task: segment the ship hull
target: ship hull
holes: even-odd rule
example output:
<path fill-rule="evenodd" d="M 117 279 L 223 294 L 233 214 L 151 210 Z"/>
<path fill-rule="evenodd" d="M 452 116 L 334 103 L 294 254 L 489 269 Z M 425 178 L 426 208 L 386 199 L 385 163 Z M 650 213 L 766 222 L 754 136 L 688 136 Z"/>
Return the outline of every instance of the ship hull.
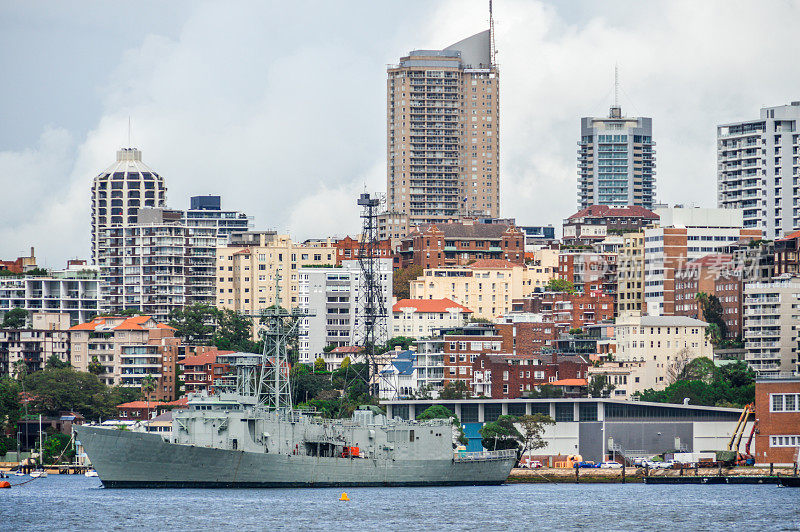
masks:
<path fill-rule="evenodd" d="M 105 487 L 113 488 L 227 488 L 421 486 L 495 485 L 504 483 L 515 462 L 514 458 L 462 461 L 453 459 L 445 460 L 410 459 L 378 460 L 363 458 L 340 458 L 258 453 L 167 443 L 159 435 L 92 427 L 76 427 L 77 438 L 81 443 Z"/>

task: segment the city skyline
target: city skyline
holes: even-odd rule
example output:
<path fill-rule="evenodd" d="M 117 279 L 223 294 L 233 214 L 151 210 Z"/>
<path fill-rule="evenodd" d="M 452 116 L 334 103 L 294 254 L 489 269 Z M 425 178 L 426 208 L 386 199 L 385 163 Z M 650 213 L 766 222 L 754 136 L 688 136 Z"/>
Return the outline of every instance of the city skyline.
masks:
<path fill-rule="evenodd" d="M 300 31 L 295 23 L 305 19 L 303 6 L 282 11 L 282 25 L 273 20 L 275 6 L 178 5 L 141 31 L 123 36 L 122 25 L 151 19 L 158 6 L 146 3 L 109 24 L 111 8 L 96 7 L 78 32 L 57 8 L 4 6 L 5 39 L 13 39 L 20 56 L 2 59 L 11 78 L 27 80 L 24 94 L 15 85 L 5 88 L 1 110 L 9 126 L 0 138 L 0 180 L 17 198 L 0 216 L 0 255 L 16 256 L 35 244 L 45 266 L 54 267 L 73 257 L 89 258 L 89 190 L 91 181 L 126 143 L 128 116 L 133 121 L 133 145 L 147 154 L 145 162 L 169 178 L 169 208 L 182 207 L 192 195 L 221 194 L 229 208 L 253 215 L 257 229 L 276 229 L 298 240 L 327 233 L 352 234 L 359 230 L 354 198 L 361 190 L 385 191 L 385 66 L 412 49 L 435 49 L 486 29 L 489 21 L 485 1 L 466 5 L 443 2 L 398 12 L 385 5 L 359 4 L 344 10 L 315 4 L 318 16 Z M 621 4 L 555 6 L 543 3 L 500 2 L 495 4 L 498 62 L 503 73 L 501 92 L 500 215 L 516 217 L 520 224 L 556 224 L 575 210 L 575 144 L 580 116 L 602 116 L 613 100 L 613 64 L 619 62 L 621 77 L 620 105 L 631 115 L 653 117 L 658 145 L 659 202 L 716 206 L 716 126 L 752 118 L 760 107 L 784 105 L 795 99 L 800 74 L 780 66 L 792 32 L 782 27 L 771 29 L 768 40 L 719 43 L 724 35 L 752 29 L 772 17 L 793 18 L 798 8 L 786 5 L 766 9 L 747 4 L 694 6 L 688 3 L 650 4 L 646 7 Z M 724 65 L 743 55 L 756 58 L 747 77 Z M 70 31 L 54 51 L 52 43 L 61 33 L 44 38 L 57 21 L 67 21 L 58 31 Z M 72 65 L 78 72 L 59 85 L 47 79 Z M 319 91 L 319 79 L 331 90 Z"/>

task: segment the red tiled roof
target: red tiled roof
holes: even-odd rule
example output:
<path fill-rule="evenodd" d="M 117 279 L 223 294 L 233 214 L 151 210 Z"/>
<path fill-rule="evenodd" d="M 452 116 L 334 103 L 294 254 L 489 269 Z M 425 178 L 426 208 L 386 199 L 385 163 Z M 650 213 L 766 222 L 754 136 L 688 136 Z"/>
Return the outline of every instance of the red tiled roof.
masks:
<path fill-rule="evenodd" d="M 158 406 L 164 404 L 158 401 L 152 401 L 148 402 L 144 401 L 131 401 L 133 402 L 124 403 L 119 405 L 118 404 L 116 408 L 120 409 L 125 408 L 154 408 Z"/>
<path fill-rule="evenodd" d="M 186 357 L 181 363 L 185 366 L 193 366 L 211 364 L 215 362 L 218 355 L 225 354 L 231 354 L 235 351 L 225 351 L 211 350 L 201 354 Z"/>
<path fill-rule="evenodd" d="M 572 378 L 574 379 L 563 379 L 552 382 L 546 383 L 554 386 L 587 386 L 588 384 L 587 379 L 578 379 Z"/>
<path fill-rule="evenodd" d="M 123 321 L 117 325 L 110 328 L 109 330 L 148 330 L 142 325 L 153 319 L 151 316 L 143 315 L 144 316 L 122 317 L 95 317 L 92 321 L 71 327 L 69 330 L 74 331 L 96 331 L 98 326 L 106 325 L 107 321 L 112 321 L 122 319 Z M 167 325 L 156 323 L 157 328 L 176 330 Z"/>
<path fill-rule="evenodd" d="M 475 269 L 509 269 L 521 266 L 519 264 L 515 264 L 509 261 L 502 259 L 478 259 L 473 263 L 469 265 L 470 268 Z"/>
<path fill-rule="evenodd" d="M 441 299 L 402 299 L 393 305 L 393 312 L 400 312 L 405 308 L 414 308 L 416 312 L 437 312 L 441 313 L 446 312 L 450 309 L 456 308 L 466 313 L 473 313 L 470 309 L 447 298 Z"/>
<path fill-rule="evenodd" d="M 586 217 L 606 217 L 610 216 L 617 217 L 628 217 L 654 219 L 659 219 L 659 216 L 653 212 L 643 207 L 634 205 L 621 207 L 614 207 L 606 205 L 591 205 L 570 216 L 567 220 Z"/>
<path fill-rule="evenodd" d="M 364 347 L 354 346 L 341 346 L 336 348 L 331 352 L 338 353 L 359 353 L 363 351 Z"/>
<path fill-rule="evenodd" d="M 775 240 L 777 240 L 784 241 L 798 239 L 800 238 L 800 231 L 796 231 L 781 238 Z"/>

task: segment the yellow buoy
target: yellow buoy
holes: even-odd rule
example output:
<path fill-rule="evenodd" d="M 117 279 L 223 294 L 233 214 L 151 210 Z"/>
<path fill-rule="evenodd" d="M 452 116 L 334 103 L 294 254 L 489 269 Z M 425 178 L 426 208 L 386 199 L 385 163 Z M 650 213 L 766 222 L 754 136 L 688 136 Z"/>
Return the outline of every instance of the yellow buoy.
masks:
<path fill-rule="evenodd" d="M 349 498 L 345 492 L 343 492 L 339 500 L 342 501 L 349 501 Z"/>

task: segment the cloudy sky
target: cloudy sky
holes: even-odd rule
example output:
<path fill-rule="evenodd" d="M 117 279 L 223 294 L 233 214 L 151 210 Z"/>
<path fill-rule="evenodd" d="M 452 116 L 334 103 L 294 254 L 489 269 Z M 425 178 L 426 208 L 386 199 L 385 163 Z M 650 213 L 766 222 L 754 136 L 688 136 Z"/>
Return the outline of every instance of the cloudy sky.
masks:
<path fill-rule="evenodd" d="M 487 4 L 484 0 L 320 2 L 123 2 L 91 1 L 15 2 L 0 2 L 0 244 L 0 258 L 13 259 L 35 245 L 41 265 L 60 267 L 67 258 L 89 255 L 89 199 L 91 179 L 114 161 L 116 149 L 128 143 L 127 123 L 131 117 L 133 145 L 142 149 L 144 161 L 167 179 L 169 206 L 185 209 L 190 195 L 222 194 L 224 207 L 254 215 L 256 229 L 278 229 L 298 238 L 357 232 L 356 193 L 385 190 L 385 67 L 412 49 L 443 47 L 488 27 Z M 501 215 L 516 217 L 519 224 L 555 224 L 576 210 L 576 148 L 580 116 L 605 115 L 612 100 L 614 62 L 620 65 L 623 113 L 653 117 L 658 163 L 658 201 L 715 206 L 715 125 L 758 116 L 759 108 L 800 99 L 796 21 L 800 19 L 800 2 L 680 2 L 495 0 L 495 17 L 501 80 Z"/>

